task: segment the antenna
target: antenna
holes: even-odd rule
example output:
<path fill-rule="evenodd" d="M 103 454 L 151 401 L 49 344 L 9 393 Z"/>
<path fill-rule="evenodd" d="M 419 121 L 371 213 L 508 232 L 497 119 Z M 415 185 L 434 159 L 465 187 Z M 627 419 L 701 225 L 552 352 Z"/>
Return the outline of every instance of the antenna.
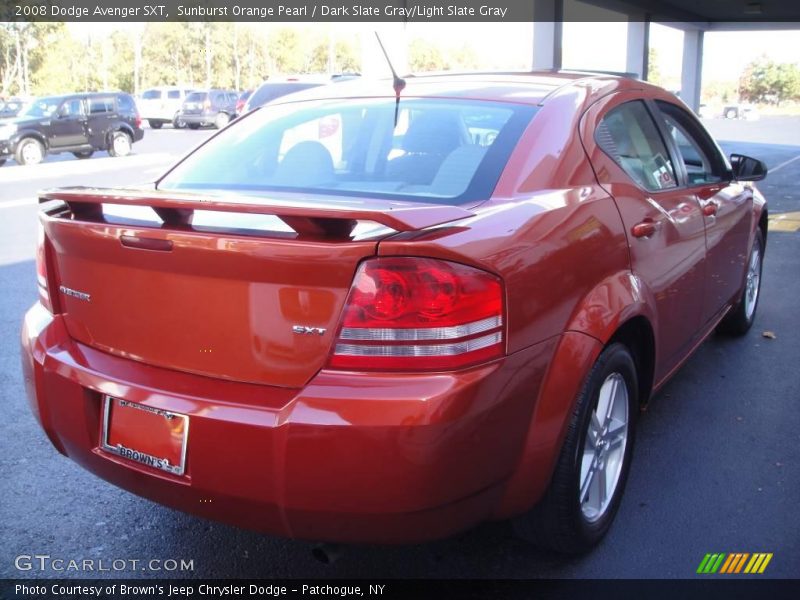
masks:
<path fill-rule="evenodd" d="M 385 48 L 377 31 L 375 31 L 375 35 L 393 76 L 393 86 L 396 96 L 396 100 L 394 122 L 394 126 L 397 126 L 400 99 L 400 95 L 406 85 L 406 81 L 397 74 L 393 66 L 389 56 Z"/>

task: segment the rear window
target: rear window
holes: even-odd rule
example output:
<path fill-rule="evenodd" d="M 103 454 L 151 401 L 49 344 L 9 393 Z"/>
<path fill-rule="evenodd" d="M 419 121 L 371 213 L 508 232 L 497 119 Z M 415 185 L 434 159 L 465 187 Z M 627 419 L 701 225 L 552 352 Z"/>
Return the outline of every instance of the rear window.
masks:
<path fill-rule="evenodd" d="M 248 103 L 252 107 L 261 106 L 279 97 L 295 92 L 319 86 L 319 84 L 309 83 L 269 83 L 261 86 L 253 93 Z"/>
<path fill-rule="evenodd" d="M 185 102 L 204 102 L 208 94 L 204 92 L 191 92 L 186 98 Z"/>
<path fill-rule="evenodd" d="M 489 197 L 514 146 L 535 112 L 535 107 L 502 103 L 437 99 L 401 99 L 395 124 L 395 99 L 386 99 L 330 100 L 271 106 L 224 130 L 190 156 L 160 181 L 159 188 L 179 190 L 293 191 L 445 203 L 461 203 Z"/>
<path fill-rule="evenodd" d="M 153 100 L 160 99 L 162 94 L 161 90 L 146 90 L 142 95 L 142 99 L 149 100 Z"/>
<path fill-rule="evenodd" d="M 127 112 L 135 112 L 136 109 L 134 101 L 132 97 L 126 94 L 122 94 L 117 97 L 118 106 L 120 111 Z"/>

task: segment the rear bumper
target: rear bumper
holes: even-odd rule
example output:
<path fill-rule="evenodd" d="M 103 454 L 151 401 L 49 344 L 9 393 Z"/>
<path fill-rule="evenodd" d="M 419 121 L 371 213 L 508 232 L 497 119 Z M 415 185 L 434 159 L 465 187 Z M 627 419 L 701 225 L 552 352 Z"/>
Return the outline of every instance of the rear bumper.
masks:
<path fill-rule="evenodd" d="M 208 113 L 190 114 L 182 113 L 178 116 L 184 123 L 188 124 L 209 125 L 213 124 L 218 113 Z"/>
<path fill-rule="evenodd" d="M 142 128 L 136 128 L 132 131 L 134 131 L 134 142 L 137 142 L 142 140 L 144 136 L 144 129 Z"/>
<path fill-rule="evenodd" d="M 223 381 L 153 367 L 99 352 L 69 339 L 62 320 L 37 304 L 27 313 L 21 334 L 23 368 L 31 408 L 56 448 L 101 478 L 137 494 L 193 514 L 268 533 L 314 540 L 393 543 L 415 542 L 443 537 L 491 517 L 503 497 L 506 482 L 519 462 L 539 384 L 543 377 L 556 340 L 544 342 L 491 364 L 454 373 L 423 374 L 359 374 L 322 371 L 300 390 Z M 185 477 L 175 477 L 100 450 L 101 403 L 105 394 L 190 416 Z"/>
<path fill-rule="evenodd" d="M 180 112 L 177 108 L 172 110 L 166 109 L 156 110 L 150 111 L 144 110 L 140 107 L 139 112 L 142 120 L 147 120 L 158 121 L 166 123 L 171 123 L 176 115 Z"/>

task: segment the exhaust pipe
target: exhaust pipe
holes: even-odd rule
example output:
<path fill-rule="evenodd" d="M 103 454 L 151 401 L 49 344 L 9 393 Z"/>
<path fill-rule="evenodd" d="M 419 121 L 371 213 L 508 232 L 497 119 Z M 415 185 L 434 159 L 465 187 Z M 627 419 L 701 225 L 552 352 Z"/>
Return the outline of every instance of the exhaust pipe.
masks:
<path fill-rule="evenodd" d="M 322 564 L 330 565 L 337 561 L 341 554 L 341 546 L 337 544 L 320 543 L 320 544 L 315 545 L 311 552 L 313 557 Z"/>

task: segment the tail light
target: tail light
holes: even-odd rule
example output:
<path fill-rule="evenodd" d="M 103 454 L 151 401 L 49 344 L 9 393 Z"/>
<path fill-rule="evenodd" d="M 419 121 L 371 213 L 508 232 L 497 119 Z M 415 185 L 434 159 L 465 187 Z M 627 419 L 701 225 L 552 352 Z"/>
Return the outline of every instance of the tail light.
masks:
<path fill-rule="evenodd" d="M 48 283 L 44 226 L 40 223 L 38 228 L 36 262 L 37 276 L 37 283 L 39 299 L 41 303 L 52 314 L 53 310 Z"/>
<path fill-rule="evenodd" d="M 329 364 L 331 368 L 367 370 L 444 370 L 464 367 L 496 358 L 504 354 L 503 290 L 501 280 L 494 275 L 469 266 L 435 259 L 406 257 L 387 257 L 367 260 L 360 265 L 348 295 L 339 332 Z"/>
<path fill-rule="evenodd" d="M 210 100 L 206 99 L 203 104 L 204 109 L 208 111 L 209 110 L 211 109 L 211 104 Z"/>
<path fill-rule="evenodd" d="M 136 113 L 135 118 L 135 127 L 138 128 L 136 129 L 141 128 L 142 121 L 141 117 L 139 113 Z"/>

